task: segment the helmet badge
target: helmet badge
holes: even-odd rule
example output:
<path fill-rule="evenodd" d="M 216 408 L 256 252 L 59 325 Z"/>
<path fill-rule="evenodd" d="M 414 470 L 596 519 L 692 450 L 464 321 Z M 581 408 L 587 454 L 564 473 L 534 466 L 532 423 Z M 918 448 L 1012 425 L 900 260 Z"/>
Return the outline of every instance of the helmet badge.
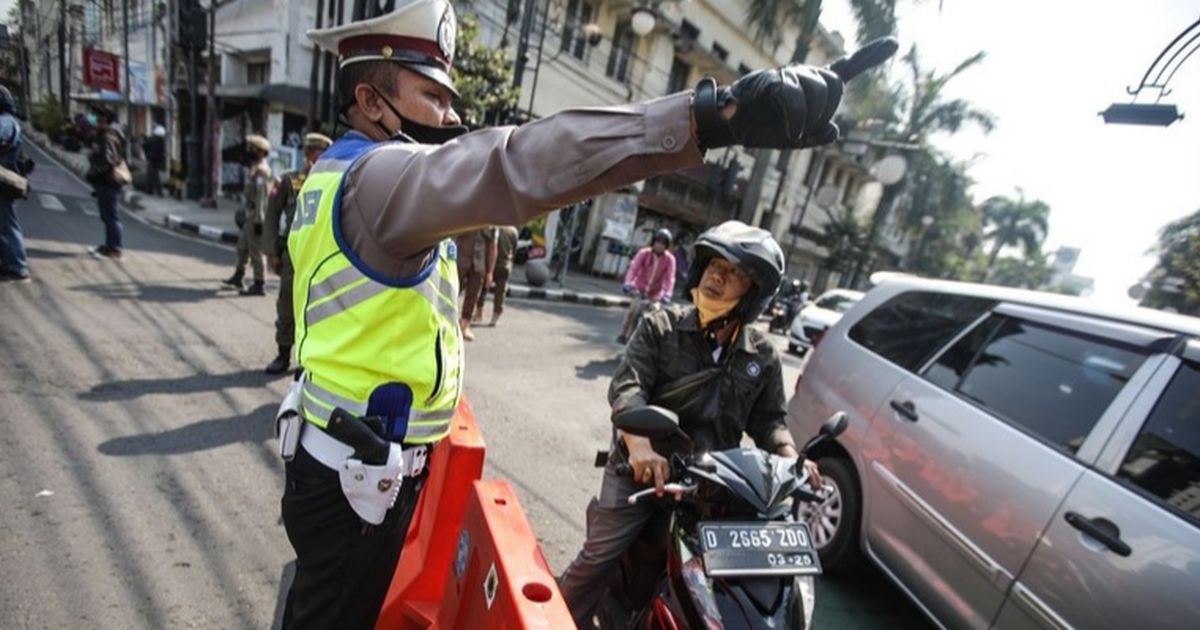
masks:
<path fill-rule="evenodd" d="M 456 40 L 456 21 L 454 11 L 448 6 L 441 18 L 438 28 L 437 38 L 437 42 L 439 49 L 443 56 L 447 61 L 452 62 L 455 50 Z"/>

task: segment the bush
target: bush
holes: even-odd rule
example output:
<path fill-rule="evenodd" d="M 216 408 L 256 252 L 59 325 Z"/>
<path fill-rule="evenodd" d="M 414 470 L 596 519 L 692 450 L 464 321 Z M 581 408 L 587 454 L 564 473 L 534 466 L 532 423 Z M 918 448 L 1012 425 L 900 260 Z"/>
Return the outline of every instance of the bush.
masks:
<path fill-rule="evenodd" d="M 34 127 L 46 134 L 56 143 L 60 140 L 67 122 L 67 116 L 58 102 L 54 99 L 47 97 L 40 103 L 35 105 L 32 120 Z"/>

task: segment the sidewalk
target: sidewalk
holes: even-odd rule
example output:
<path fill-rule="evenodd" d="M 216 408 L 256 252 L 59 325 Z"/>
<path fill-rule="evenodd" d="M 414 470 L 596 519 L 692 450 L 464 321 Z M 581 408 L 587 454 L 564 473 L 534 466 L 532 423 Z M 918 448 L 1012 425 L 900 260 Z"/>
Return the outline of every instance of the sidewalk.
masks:
<path fill-rule="evenodd" d="M 235 244 L 238 239 L 238 229 L 233 218 L 239 203 L 225 199 L 218 199 L 218 208 L 205 208 L 195 201 L 175 199 L 171 197 L 152 197 L 128 187 L 124 191 L 123 202 L 124 210 L 133 217 L 143 222 L 222 243 Z M 631 301 L 621 293 L 621 284 L 619 280 L 595 277 L 581 271 L 569 270 L 562 285 L 552 279 L 540 288 L 527 284 L 524 266 L 519 265 L 514 268 L 508 294 L 512 297 L 549 300 L 598 306 L 627 307 Z M 87 153 L 83 152 L 70 153 L 49 141 L 47 135 L 29 128 L 25 133 L 29 139 L 81 179 L 85 176 L 88 165 Z"/>

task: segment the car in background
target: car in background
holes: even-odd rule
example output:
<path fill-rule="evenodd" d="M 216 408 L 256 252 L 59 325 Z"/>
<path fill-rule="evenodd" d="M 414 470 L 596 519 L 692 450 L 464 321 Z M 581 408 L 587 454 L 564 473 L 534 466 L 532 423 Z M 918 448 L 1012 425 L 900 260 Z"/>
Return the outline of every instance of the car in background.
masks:
<path fill-rule="evenodd" d="M 845 289 L 834 289 L 824 293 L 815 300 L 802 307 L 790 324 L 788 334 L 788 347 L 791 352 L 804 354 L 818 342 L 827 329 L 831 327 L 865 295 L 861 292 Z"/>
<path fill-rule="evenodd" d="M 828 331 L 810 358 L 789 406 L 788 426 L 797 437 L 810 436 L 833 411 L 847 411 L 850 426 L 840 438 L 807 454 L 818 462 L 826 483 L 826 502 L 799 515 L 809 523 L 825 569 L 844 572 L 869 561 L 880 567 L 937 625 L 954 628 L 1192 628 L 1200 618 L 1200 437 L 1200 319 L 1142 309 L 1106 309 L 1079 298 L 953 282 L 896 277 L 875 288 Z"/>

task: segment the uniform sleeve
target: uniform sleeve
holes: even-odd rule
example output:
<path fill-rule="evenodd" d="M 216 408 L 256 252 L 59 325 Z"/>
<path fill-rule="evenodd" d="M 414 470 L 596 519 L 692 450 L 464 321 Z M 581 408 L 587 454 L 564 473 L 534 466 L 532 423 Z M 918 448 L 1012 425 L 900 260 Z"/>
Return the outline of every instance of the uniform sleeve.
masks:
<path fill-rule="evenodd" d="M 619 362 L 610 385 L 608 398 L 614 415 L 628 409 L 647 405 L 658 376 L 658 359 L 660 355 L 660 343 L 664 333 L 663 321 L 667 315 L 660 313 L 654 313 L 636 327 Z"/>
<path fill-rule="evenodd" d="M 264 253 L 269 256 L 280 256 L 279 243 L 280 218 L 284 207 L 292 196 L 291 191 L 290 179 L 285 174 L 271 187 L 264 211 L 263 223 L 264 227 L 261 242 L 261 247 Z"/>
<path fill-rule="evenodd" d="M 353 248 L 370 263 L 372 256 L 404 261 L 424 252 L 441 239 L 492 224 L 519 225 L 535 217 L 654 175 L 702 164 L 702 155 L 691 137 L 690 94 L 682 93 L 655 100 L 612 107 L 568 110 L 519 127 L 498 127 L 472 132 L 440 146 L 389 143 L 379 146 L 360 159 L 349 175 L 342 202 L 343 228 Z"/>
<path fill-rule="evenodd" d="M 751 408 L 745 431 L 759 448 L 775 454 L 782 445 L 796 445 L 786 425 L 786 399 L 783 387 L 782 366 L 777 351 L 772 347 L 770 358 L 763 372 L 765 384 Z"/>

